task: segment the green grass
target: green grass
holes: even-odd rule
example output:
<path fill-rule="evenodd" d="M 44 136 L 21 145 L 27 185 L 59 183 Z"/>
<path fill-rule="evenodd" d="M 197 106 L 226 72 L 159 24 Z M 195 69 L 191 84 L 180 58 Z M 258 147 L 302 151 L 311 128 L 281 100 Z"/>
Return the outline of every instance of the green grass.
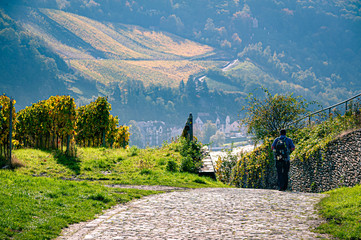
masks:
<path fill-rule="evenodd" d="M 321 233 L 327 233 L 341 239 L 361 239 L 361 185 L 351 188 L 343 188 L 335 189 L 325 193 L 330 195 L 322 199 L 319 205 L 319 211 L 323 217 L 327 219 L 327 223 L 322 224 L 318 229 Z"/>
<path fill-rule="evenodd" d="M 91 219 L 102 211 L 118 203 L 126 202 L 136 198 L 156 193 L 153 191 L 108 188 L 94 182 L 93 183 L 85 181 L 81 182 L 69 181 L 51 178 L 26 176 L 13 171 L 3 170 L 0 173 L 0 203 L 1 207 L 0 214 L 0 239 L 52 239 L 59 235 L 62 228 L 66 227 L 70 224 Z"/>
<path fill-rule="evenodd" d="M 107 184 L 165 185 L 170 186 L 197 188 L 195 187 L 224 187 L 224 185 L 209 178 L 204 178 L 205 184 L 201 183 L 197 183 L 198 175 L 182 172 L 175 172 L 167 171 L 166 168 L 168 161 L 175 161 L 179 166 L 181 161 L 181 157 L 179 153 L 170 146 L 159 149 L 138 149 L 134 147 L 127 149 L 85 148 L 78 148 L 78 158 L 70 158 L 56 152 L 33 149 L 20 149 L 14 151 L 15 156 L 26 166 L 15 171 L 25 175 L 42 176 L 66 179 L 87 180 L 100 180 Z"/>

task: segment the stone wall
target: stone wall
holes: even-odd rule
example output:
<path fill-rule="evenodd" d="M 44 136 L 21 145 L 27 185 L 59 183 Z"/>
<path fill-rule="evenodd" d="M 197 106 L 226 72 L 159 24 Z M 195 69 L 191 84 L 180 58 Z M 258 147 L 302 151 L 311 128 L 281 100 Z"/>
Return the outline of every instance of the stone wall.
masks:
<path fill-rule="evenodd" d="M 361 184 L 361 128 L 359 130 L 345 134 L 328 144 L 328 146 L 325 150 L 306 160 L 302 161 L 295 159 L 291 162 L 290 177 L 290 187 L 293 191 L 310 192 L 321 192 L 326 191 L 343 186 L 354 186 L 357 184 Z"/>

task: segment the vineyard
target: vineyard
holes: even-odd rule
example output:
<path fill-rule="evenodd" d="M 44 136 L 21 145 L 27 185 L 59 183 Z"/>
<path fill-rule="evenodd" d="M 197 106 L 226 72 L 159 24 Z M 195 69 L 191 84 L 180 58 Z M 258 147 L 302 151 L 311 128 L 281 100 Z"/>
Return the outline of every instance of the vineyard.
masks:
<path fill-rule="evenodd" d="M 207 68 L 222 66 L 224 62 L 210 61 L 201 61 L 196 59 L 204 59 L 216 54 L 212 47 L 188 40 L 169 33 L 146 29 L 138 26 L 116 23 L 101 22 L 75 14 L 53 9 L 40 9 L 36 11 L 31 11 L 25 17 L 25 28 L 34 33 L 44 40 L 61 56 L 68 61 L 69 66 L 91 79 L 103 84 L 131 80 L 141 80 L 145 86 L 152 84 L 158 84 L 170 87 L 178 87 L 180 80 L 186 81 L 190 75 L 205 71 Z"/>
<path fill-rule="evenodd" d="M 10 100 L 11 99 L 6 96 L 2 95 L 1 97 L 0 95 L 0 162 L 5 160 L 9 158 L 10 151 L 9 144 L 10 124 L 10 110 L 11 111 L 12 117 L 13 123 L 16 122 L 16 115 L 15 110 L 16 109 L 12 108 L 12 112 L 10 109 Z"/>
<path fill-rule="evenodd" d="M 43 10 L 43 13 L 47 14 L 48 17 L 62 25 L 66 29 L 73 33 L 84 41 L 88 43 L 93 47 L 98 50 L 106 53 L 110 57 L 132 59 L 147 58 L 148 56 L 139 53 L 128 48 L 108 35 L 99 29 L 107 28 L 106 26 L 99 23 L 95 25 L 96 22 L 86 18 L 69 13 L 53 10 Z"/>
<path fill-rule="evenodd" d="M 128 145 L 129 139 L 129 129 L 125 126 L 119 126 L 118 118 L 110 115 L 111 106 L 108 102 L 106 97 L 101 97 L 87 105 L 77 108 L 72 97 L 68 96 L 53 96 L 46 100 L 40 101 L 20 111 L 16 114 L 14 108 L 12 108 L 13 120 L 13 145 L 17 147 L 48 149 L 58 149 L 68 155 L 72 156 L 76 156 L 76 145 L 91 147 L 119 147 L 124 148 Z M 0 97 L 0 105 L 1 109 L 0 114 L 0 150 L 2 161 L 8 159 L 9 153 L 10 99 L 4 95 Z"/>
<path fill-rule="evenodd" d="M 131 25 L 103 23 L 78 15 L 61 11 L 48 9 L 42 9 L 41 13 L 45 15 L 76 36 L 83 41 L 87 43 L 93 48 L 103 53 L 107 58 L 114 59 L 167 59 L 172 60 L 213 55 L 214 48 L 181 38 L 171 34 L 160 32 L 151 31 Z M 54 46 L 60 53 L 63 46 Z M 37 32 L 42 35 L 47 31 Z"/>
<path fill-rule="evenodd" d="M 151 84 L 157 84 L 174 88 L 179 86 L 180 81 L 183 80 L 185 83 L 190 75 L 205 71 L 207 68 L 214 67 L 218 67 L 224 65 L 224 62 L 220 61 L 219 62 L 213 61 L 191 61 L 187 60 L 177 61 L 160 61 L 162 60 L 144 61 L 106 60 L 70 60 L 70 64 L 77 70 L 82 72 L 92 79 L 104 84 L 129 80 L 141 80 L 145 86 L 149 86 Z"/>

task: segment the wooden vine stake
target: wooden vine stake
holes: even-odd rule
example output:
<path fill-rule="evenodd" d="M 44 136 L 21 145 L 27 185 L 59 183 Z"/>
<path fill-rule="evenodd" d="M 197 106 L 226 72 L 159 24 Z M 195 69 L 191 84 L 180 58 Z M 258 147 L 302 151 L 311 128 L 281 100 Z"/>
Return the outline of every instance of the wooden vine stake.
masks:
<path fill-rule="evenodd" d="M 10 98 L 10 108 L 9 125 L 9 158 L 8 163 L 9 161 L 9 165 L 11 168 L 12 158 L 12 128 L 13 122 L 12 124 L 13 120 L 12 122 L 13 115 L 12 117 L 13 109 L 13 100 L 14 99 Z"/>

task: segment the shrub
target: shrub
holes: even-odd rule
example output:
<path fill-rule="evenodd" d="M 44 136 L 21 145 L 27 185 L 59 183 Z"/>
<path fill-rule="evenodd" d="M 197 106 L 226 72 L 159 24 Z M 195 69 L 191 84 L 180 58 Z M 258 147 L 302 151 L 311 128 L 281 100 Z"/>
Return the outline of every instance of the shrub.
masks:
<path fill-rule="evenodd" d="M 197 171 L 195 164 L 193 160 L 190 156 L 186 156 L 188 157 L 183 157 L 182 160 L 180 168 L 180 171 L 185 172 L 196 173 Z"/>
<path fill-rule="evenodd" d="M 236 166 L 237 162 L 237 158 L 238 156 L 234 154 L 232 154 L 232 150 L 226 150 L 226 155 L 221 157 L 220 155 L 218 159 L 216 162 L 216 174 L 217 180 L 227 184 L 230 184 L 233 178 L 232 175 L 233 168 Z"/>
<path fill-rule="evenodd" d="M 202 145 L 195 139 L 192 141 L 188 141 L 184 138 L 180 138 L 179 140 L 180 144 L 179 147 L 179 151 L 182 157 L 183 157 L 182 160 L 180 170 L 186 172 L 194 173 L 198 173 L 202 165 L 202 158 L 204 157 L 204 153 L 202 150 Z"/>
<path fill-rule="evenodd" d="M 169 160 L 167 163 L 166 170 L 172 172 L 177 172 L 179 167 L 178 168 L 178 164 L 173 160 Z"/>

